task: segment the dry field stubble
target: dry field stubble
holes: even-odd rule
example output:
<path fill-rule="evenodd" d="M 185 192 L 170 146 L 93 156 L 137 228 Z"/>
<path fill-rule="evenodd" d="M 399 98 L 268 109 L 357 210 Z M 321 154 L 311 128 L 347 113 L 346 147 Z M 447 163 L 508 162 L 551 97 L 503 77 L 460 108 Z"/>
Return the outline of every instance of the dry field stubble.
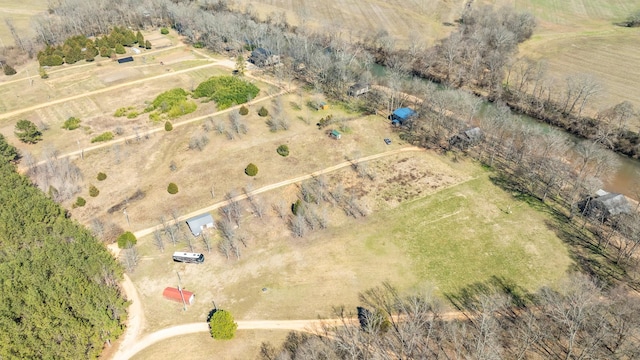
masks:
<path fill-rule="evenodd" d="M 636 84 L 640 83 L 640 71 L 635 71 L 640 65 L 640 48 L 637 44 L 640 33 L 640 28 L 625 28 L 614 25 L 623 20 L 634 11 L 640 9 L 640 3 L 636 0 L 614 0 L 610 1 L 590 0 L 490 0 L 484 2 L 500 6 L 504 5 L 511 6 L 518 10 L 527 10 L 534 14 L 538 21 L 538 26 L 532 39 L 520 45 L 520 54 L 537 59 L 545 59 L 548 64 L 548 75 L 556 80 L 559 89 L 563 87 L 567 77 L 580 73 L 591 74 L 603 84 L 604 90 L 591 102 L 588 111 L 592 114 L 626 100 L 631 102 L 636 108 L 640 108 L 640 90 Z M 640 129 L 640 123 L 635 123 L 635 130 Z"/>

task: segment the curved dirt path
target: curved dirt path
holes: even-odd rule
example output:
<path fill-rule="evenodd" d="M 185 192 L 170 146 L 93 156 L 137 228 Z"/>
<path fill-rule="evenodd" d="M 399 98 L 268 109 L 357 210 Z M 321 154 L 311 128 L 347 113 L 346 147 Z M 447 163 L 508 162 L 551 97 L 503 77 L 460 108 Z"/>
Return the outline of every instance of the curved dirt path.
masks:
<path fill-rule="evenodd" d="M 343 162 L 333 166 L 304 175 L 262 187 L 247 193 L 236 196 L 229 200 L 222 201 L 179 217 L 175 221 L 185 221 L 190 218 L 225 206 L 232 202 L 246 199 L 250 196 L 256 195 L 265 192 L 278 188 L 311 179 L 320 175 L 328 173 L 363 162 L 385 157 L 404 152 L 419 151 L 426 151 L 422 148 L 411 146 L 401 148 L 360 158 L 358 159 Z M 162 229 L 162 224 L 136 231 L 134 235 L 138 238 L 151 234 L 155 231 Z"/>
<path fill-rule="evenodd" d="M 138 343 L 136 341 L 138 338 L 144 325 L 144 313 L 138 293 L 133 283 L 128 275 L 124 274 L 124 279 L 122 283 L 122 287 L 125 293 L 127 298 L 131 303 L 128 309 L 128 313 L 127 326 L 124 333 L 122 342 L 120 344 L 118 350 L 114 356 L 114 359 L 128 359 L 128 357 L 123 357 L 122 351 L 131 348 Z"/>
<path fill-rule="evenodd" d="M 127 344 L 128 348 L 124 346 L 124 342 L 119 350 L 112 359 L 117 360 L 126 360 L 148 347 L 158 342 L 177 336 L 203 332 L 209 332 L 209 325 L 205 322 L 192 323 L 174 326 L 160 330 L 150 334 L 139 340 L 132 345 Z M 266 320 L 244 321 L 237 321 L 238 326 L 238 330 L 250 330 L 257 329 L 280 330 L 310 331 L 315 327 L 322 325 L 320 324 L 334 323 L 338 324 L 339 320 L 334 319 L 330 320 Z"/>

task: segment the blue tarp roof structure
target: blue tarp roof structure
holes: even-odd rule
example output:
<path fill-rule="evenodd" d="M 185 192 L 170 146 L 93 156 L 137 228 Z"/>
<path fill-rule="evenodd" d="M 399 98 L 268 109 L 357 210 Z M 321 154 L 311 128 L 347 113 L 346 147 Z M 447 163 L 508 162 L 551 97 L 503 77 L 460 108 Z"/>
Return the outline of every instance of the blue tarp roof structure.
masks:
<path fill-rule="evenodd" d="M 408 108 L 404 107 L 406 108 L 400 108 L 396 109 L 393 113 L 394 117 L 400 119 L 405 120 L 409 118 L 410 116 L 415 115 L 415 111 L 411 110 L 413 109 Z"/>

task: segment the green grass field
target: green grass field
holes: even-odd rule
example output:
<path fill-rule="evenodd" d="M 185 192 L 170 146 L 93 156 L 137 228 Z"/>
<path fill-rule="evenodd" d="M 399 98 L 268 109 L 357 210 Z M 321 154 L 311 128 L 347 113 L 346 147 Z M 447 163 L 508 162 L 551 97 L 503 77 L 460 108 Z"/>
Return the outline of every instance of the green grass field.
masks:
<path fill-rule="evenodd" d="M 404 204 L 394 211 L 381 214 L 377 224 L 387 224 L 388 230 L 375 226 L 371 227 L 367 242 L 373 245 L 389 238 L 405 249 L 412 263 L 413 271 L 419 279 L 433 283 L 440 293 L 454 293 L 463 287 L 478 282 L 483 282 L 495 277 L 506 279 L 532 291 L 546 284 L 552 284 L 563 277 L 571 263 L 566 248 L 551 229 L 547 228 L 548 217 L 513 197 L 493 184 L 488 178 L 488 174 L 480 174 L 479 177 L 424 198 Z"/>

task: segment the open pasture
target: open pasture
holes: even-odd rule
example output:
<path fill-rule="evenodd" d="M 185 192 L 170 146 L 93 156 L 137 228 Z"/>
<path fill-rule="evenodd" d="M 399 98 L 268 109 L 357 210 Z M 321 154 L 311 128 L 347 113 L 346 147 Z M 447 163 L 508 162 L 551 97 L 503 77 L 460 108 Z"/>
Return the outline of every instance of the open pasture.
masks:
<path fill-rule="evenodd" d="M 0 46 L 7 46 L 16 45 L 9 27 L 4 20 L 9 18 L 19 36 L 27 38 L 36 35 L 31 27 L 31 19 L 36 15 L 46 12 L 48 1 L 44 0 L 31 0 L 27 1 L 5 0 L 0 0 L 0 19 L 2 19 L 0 23 Z"/>
<path fill-rule="evenodd" d="M 552 285 L 564 277 L 572 262 L 565 245 L 548 226 L 552 221 L 546 215 L 518 200 L 492 183 L 487 172 L 465 161 L 456 163 L 428 152 L 419 152 L 377 160 L 369 164 L 381 175 L 372 180 L 360 180 L 351 169 L 344 169 L 326 177 L 330 185 L 340 183 L 358 193 L 364 201 L 376 204 L 375 196 L 390 183 L 388 175 L 404 174 L 395 180 L 413 193 L 405 203 L 372 205 L 373 213 L 368 217 L 355 220 L 347 217 L 337 208 L 331 212 L 329 228 L 311 233 L 303 239 L 291 237 L 284 221 L 270 211 L 262 220 L 248 214 L 241 220 L 241 230 L 247 239 L 240 260 L 228 259 L 215 250 L 208 254 L 199 241 L 196 250 L 205 252 L 206 262 L 198 266 L 171 262 L 171 251 L 184 250 L 185 244 L 170 246 L 162 253 L 152 245 L 150 237 L 142 238 L 139 245 L 143 260 L 132 276 L 144 306 L 147 333 L 176 324 L 204 321 L 213 301 L 219 307 L 232 311 L 237 320 L 313 319 L 334 317 L 332 306 L 344 305 L 347 311 L 354 312 L 358 302 L 358 293 L 387 281 L 404 293 L 413 292 L 434 293 L 439 295 L 455 293 L 463 287 L 495 277 L 532 291 L 544 285 Z M 183 287 L 196 293 L 196 302 L 184 312 L 181 304 L 164 300 L 160 294 L 165 286 L 177 286 L 177 271 Z M 260 195 L 261 200 L 268 204 L 283 199 L 289 203 L 295 200 L 295 185 Z M 410 176 L 415 170 L 425 172 L 416 178 Z"/>

